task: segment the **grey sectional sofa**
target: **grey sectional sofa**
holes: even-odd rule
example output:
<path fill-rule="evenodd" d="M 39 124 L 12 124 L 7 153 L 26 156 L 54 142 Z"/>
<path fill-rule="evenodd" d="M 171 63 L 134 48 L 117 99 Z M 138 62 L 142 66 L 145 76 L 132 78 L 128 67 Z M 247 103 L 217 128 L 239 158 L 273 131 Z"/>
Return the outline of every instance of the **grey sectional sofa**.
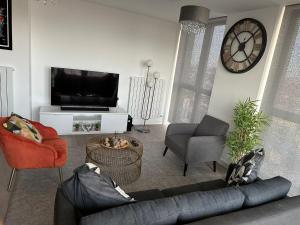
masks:
<path fill-rule="evenodd" d="M 259 180 L 251 184 L 245 185 L 238 187 L 227 187 L 226 183 L 222 180 L 218 180 L 190 185 L 162 190 L 149 190 L 129 194 L 137 200 L 137 202 L 116 207 L 88 215 L 85 215 L 74 207 L 64 196 L 61 190 L 58 189 L 55 202 L 55 225 L 162 225 L 182 224 L 199 225 L 235 225 L 239 224 L 246 225 L 293 225 L 300 224 L 300 196 L 292 197 L 286 197 L 291 185 L 291 182 L 281 177 L 277 177 L 267 180 Z"/>

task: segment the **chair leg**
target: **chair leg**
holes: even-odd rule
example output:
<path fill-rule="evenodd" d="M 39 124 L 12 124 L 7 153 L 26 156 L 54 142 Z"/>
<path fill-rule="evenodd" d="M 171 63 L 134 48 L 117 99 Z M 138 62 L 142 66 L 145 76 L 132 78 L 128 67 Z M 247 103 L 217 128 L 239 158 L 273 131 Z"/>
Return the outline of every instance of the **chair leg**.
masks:
<path fill-rule="evenodd" d="M 186 176 L 187 168 L 188 168 L 188 164 L 185 163 L 184 167 L 184 171 L 183 176 Z"/>
<path fill-rule="evenodd" d="M 9 193 L 11 191 L 12 185 L 13 184 L 16 171 L 16 168 L 13 168 L 11 173 L 9 182 L 7 190 Z"/>
<path fill-rule="evenodd" d="M 62 168 L 58 168 L 59 174 L 60 183 L 62 184 L 63 180 L 63 177 Z"/>
<path fill-rule="evenodd" d="M 213 161 L 213 171 L 216 172 L 216 165 L 217 167 L 216 163 L 217 165 L 216 161 Z"/>
<path fill-rule="evenodd" d="M 164 151 L 163 156 L 165 156 L 168 150 L 168 147 L 166 146 Z"/>

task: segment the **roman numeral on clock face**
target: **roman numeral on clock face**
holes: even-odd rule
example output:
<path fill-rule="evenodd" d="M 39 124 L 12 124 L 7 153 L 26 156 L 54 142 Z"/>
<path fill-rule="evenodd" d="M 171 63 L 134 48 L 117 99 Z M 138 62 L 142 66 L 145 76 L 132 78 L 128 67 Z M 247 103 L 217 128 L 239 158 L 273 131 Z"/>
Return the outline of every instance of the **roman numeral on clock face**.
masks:
<path fill-rule="evenodd" d="M 223 57 L 226 63 L 227 60 L 228 61 L 231 56 L 230 51 L 225 51 L 223 55 Z"/>
<path fill-rule="evenodd" d="M 244 22 L 245 26 L 245 30 L 247 30 L 247 31 L 251 29 L 252 25 L 249 21 L 246 21 Z"/>
<path fill-rule="evenodd" d="M 252 53 L 249 58 L 249 60 L 252 62 L 250 63 L 254 62 L 257 57 L 257 55 L 253 53 Z"/>
<path fill-rule="evenodd" d="M 233 63 L 234 63 L 232 59 L 229 59 L 226 64 L 226 66 L 232 68 Z"/>
<path fill-rule="evenodd" d="M 253 49 L 253 51 L 260 51 L 261 47 L 261 44 L 254 44 Z"/>
<path fill-rule="evenodd" d="M 230 51 L 231 47 L 230 49 L 230 45 L 225 45 L 224 47 L 224 51 Z"/>
<path fill-rule="evenodd" d="M 244 61 L 242 65 L 243 70 L 244 69 L 248 67 L 249 66 L 249 62 L 248 61 Z"/>
<path fill-rule="evenodd" d="M 239 66 L 240 64 L 236 62 L 233 62 L 232 67 L 232 68 L 234 71 L 238 71 L 239 70 Z"/>
<path fill-rule="evenodd" d="M 261 32 L 257 32 L 254 36 L 254 37 L 256 40 L 262 38 L 262 33 Z"/>

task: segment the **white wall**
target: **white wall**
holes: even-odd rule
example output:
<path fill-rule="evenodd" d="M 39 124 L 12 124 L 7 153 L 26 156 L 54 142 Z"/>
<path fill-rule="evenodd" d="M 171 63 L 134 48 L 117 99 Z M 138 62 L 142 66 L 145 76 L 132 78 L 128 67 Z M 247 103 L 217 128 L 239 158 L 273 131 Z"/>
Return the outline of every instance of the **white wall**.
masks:
<path fill-rule="evenodd" d="M 29 32 L 29 23 L 28 2 L 24 0 L 12 0 L 12 7 L 13 45 L 13 51 L 3 50 L 0 49 L 0 66 L 9 66 L 15 68 L 13 80 L 14 84 L 14 111 L 19 114 L 26 117 L 30 117 L 30 88 L 29 75 L 30 63 Z M 7 192 L 6 188 L 7 182 L 9 178 L 10 173 L 10 169 L 5 160 L 1 150 L 0 151 L 0 176 L 1 180 L 0 185 L 0 197 L 1 201 L 0 205 L 0 224 L 4 224 L 4 219 L 8 205 L 10 196 L 11 193 Z"/>
<path fill-rule="evenodd" d="M 13 83 L 14 81 L 14 111 L 19 114 L 26 117 L 30 117 L 30 72 L 29 74 L 30 66 L 30 58 L 29 35 L 30 35 L 29 28 L 29 18 L 28 3 L 27 1 L 13 0 L 12 3 L 12 23 L 13 29 L 12 33 L 13 43 L 13 51 L 5 50 L 0 50 L 0 66 L 9 66 L 15 68 Z"/>
<path fill-rule="evenodd" d="M 119 105 L 127 109 L 129 86 L 129 77 L 135 75 L 142 75 L 145 71 L 141 64 L 141 60 L 152 59 L 154 62 L 153 70 L 158 70 L 167 81 L 171 77 L 178 32 L 178 24 L 165 21 L 108 7 L 98 4 L 76 0 L 61 0 L 56 3 L 45 6 L 39 2 L 31 0 L 31 44 L 32 56 L 31 60 L 32 66 L 32 96 L 33 112 L 34 118 L 37 118 L 38 112 L 38 107 L 50 104 L 50 66 L 59 67 L 74 68 L 100 71 L 115 72 L 120 74 L 119 97 Z"/>
<path fill-rule="evenodd" d="M 261 100 L 265 88 L 266 80 L 269 74 L 270 65 L 274 51 L 274 48 L 276 43 L 284 8 L 282 7 L 272 7 L 229 15 L 227 18 L 227 30 L 236 22 L 244 18 L 253 18 L 259 20 L 266 27 L 268 41 L 264 54 L 259 63 L 254 68 L 247 72 L 242 74 L 234 74 L 227 71 L 223 66 L 220 60 L 219 61 L 209 106 L 208 113 L 209 114 L 228 122 L 232 125 L 232 120 L 233 108 L 239 100 L 244 100 L 249 97 L 252 99 L 256 99 Z M 223 161 L 228 162 L 227 155 L 228 157 L 227 151 L 225 151 L 222 158 Z"/>

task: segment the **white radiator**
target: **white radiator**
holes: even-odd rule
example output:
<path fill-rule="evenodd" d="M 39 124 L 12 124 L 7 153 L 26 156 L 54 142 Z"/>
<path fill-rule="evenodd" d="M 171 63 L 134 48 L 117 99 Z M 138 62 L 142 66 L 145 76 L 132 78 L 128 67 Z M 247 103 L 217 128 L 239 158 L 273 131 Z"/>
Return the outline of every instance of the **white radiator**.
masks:
<path fill-rule="evenodd" d="M 129 96 L 128 109 L 128 113 L 137 121 L 141 120 L 141 113 L 143 101 L 144 93 L 144 87 L 146 79 L 145 77 L 131 77 L 130 80 L 130 89 Z M 153 120 L 162 119 L 163 115 L 163 109 L 164 111 L 163 102 L 165 93 L 164 89 L 165 83 L 164 79 L 158 79 L 156 85 L 155 94 L 154 92 L 153 101 L 152 111 L 149 119 Z M 146 92 L 146 97 L 144 109 L 144 113 L 145 113 L 147 105 L 147 101 L 149 93 L 150 92 Z M 153 91 L 150 94 L 150 102 L 151 100 Z"/>
<path fill-rule="evenodd" d="M 0 66 L 0 112 L 1 117 L 9 116 L 13 110 L 13 73 L 14 69 L 10 67 L 6 67 Z"/>

